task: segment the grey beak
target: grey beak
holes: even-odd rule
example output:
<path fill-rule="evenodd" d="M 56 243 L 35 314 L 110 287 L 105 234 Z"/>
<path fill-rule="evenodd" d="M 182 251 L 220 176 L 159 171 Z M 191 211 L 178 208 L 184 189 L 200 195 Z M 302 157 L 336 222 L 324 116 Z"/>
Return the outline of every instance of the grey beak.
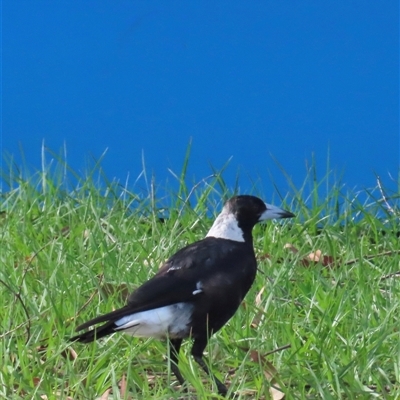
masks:
<path fill-rule="evenodd" d="M 273 205 L 272 205 L 265 203 L 267 210 L 260 216 L 259 221 L 274 219 L 291 218 L 295 217 L 296 216 L 292 213 L 288 211 L 282 209 Z"/>

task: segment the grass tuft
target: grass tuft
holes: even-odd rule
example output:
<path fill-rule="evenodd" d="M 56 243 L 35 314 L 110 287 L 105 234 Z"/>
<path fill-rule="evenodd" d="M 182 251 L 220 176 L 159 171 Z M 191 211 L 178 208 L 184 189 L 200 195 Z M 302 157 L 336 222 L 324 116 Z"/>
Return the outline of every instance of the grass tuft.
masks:
<path fill-rule="evenodd" d="M 10 162 L 1 176 L 9 189 L 1 194 L 0 217 L 0 254 L 1 332 L 0 397 L 14 399 L 38 398 L 59 399 L 133 398 L 138 399 L 176 399 L 185 397 L 165 365 L 166 343 L 116 335 L 91 345 L 69 344 L 67 340 L 80 322 L 123 305 L 128 293 L 154 274 L 162 262 L 181 247 L 203 237 L 226 199 L 238 192 L 238 184 L 232 189 L 224 182 L 222 171 L 211 169 L 211 175 L 198 182 L 188 183 L 189 146 L 180 174 L 172 174 L 178 183 L 178 191 L 160 187 L 143 169 L 145 188 L 131 187 L 108 180 L 97 159 L 84 177 L 68 167 L 63 153 L 59 156 L 50 152 L 54 160 L 47 164 L 43 153 L 42 170 L 29 176 L 29 171 Z M 208 344 L 207 358 L 220 380 L 227 382 L 240 399 L 278 398 L 281 390 L 288 399 L 333 399 L 400 398 L 400 312 L 399 193 L 386 193 L 379 180 L 376 188 L 357 194 L 346 192 L 340 182 L 332 182 L 330 174 L 320 180 L 314 164 L 309 167 L 303 187 L 296 188 L 282 167 L 290 189 L 288 194 L 276 192 L 286 207 L 297 214 L 296 220 L 257 226 L 254 235 L 260 272 L 253 287 L 235 316 Z M 215 398 L 213 385 L 189 356 L 190 343 L 185 342 L 180 360 L 181 369 L 197 399 Z"/>

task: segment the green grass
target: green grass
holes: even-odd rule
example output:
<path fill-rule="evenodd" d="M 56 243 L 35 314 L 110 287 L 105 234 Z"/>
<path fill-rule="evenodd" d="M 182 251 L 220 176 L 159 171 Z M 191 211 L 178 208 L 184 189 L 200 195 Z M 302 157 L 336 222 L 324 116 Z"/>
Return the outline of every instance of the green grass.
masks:
<path fill-rule="evenodd" d="M 189 185 L 185 176 L 187 158 L 178 179 L 179 189 L 159 198 L 153 179 L 147 179 L 145 189 L 134 192 L 107 180 L 98 164 L 84 177 L 71 171 L 60 161 L 30 177 L 13 167 L 3 174 L 12 189 L 2 193 L 0 215 L 0 256 L 1 332 L 0 399 L 97 399 L 111 387 L 109 398 L 158 399 L 187 398 L 167 369 L 165 359 L 167 344 L 159 341 L 138 339 L 123 335 L 115 335 L 91 345 L 69 344 L 67 340 L 79 323 L 123 305 L 127 289 L 132 290 L 154 274 L 161 263 L 181 247 L 203 237 L 226 199 L 238 189 L 229 190 L 219 170 L 203 181 Z M 291 192 L 282 196 L 276 186 L 275 203 L 297 213 L 295 220 L 255 227 L 255 247 L 261 271 L 243 305 L 229 323 L 210 340 L 206 356 L 215 373 L 242 399 L 270 399 L 271 374 L 289 399 L 400 399 L 400 277 L 392 274 L 400 270 L 398 192 L 386 200 L 394 208 L 388 211 L 379 189 L 369 193 L 362 204 L 327 177 L 319 181 L 311 167 L 302 188 L 295 188 L 287 177 Z M 180 366 L 192 392 L 200 399 L 218 398 L 212 384 L 189 356 L 190 342 L 186 340 L 180 360 Z M 319 250 L 332 265 L 311 261 L 309 255 Z M 122 396 L 117 384 L 126 376 L 126 393 Z M 327 196 L 321 197 L 319 188 L 326 188 Z"/>

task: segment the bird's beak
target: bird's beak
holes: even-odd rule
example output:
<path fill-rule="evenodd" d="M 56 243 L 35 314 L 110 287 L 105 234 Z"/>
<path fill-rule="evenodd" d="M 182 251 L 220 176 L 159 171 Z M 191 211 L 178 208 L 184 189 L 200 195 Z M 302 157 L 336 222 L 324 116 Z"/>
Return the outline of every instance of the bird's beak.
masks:
<path fill-rule="evenodd" d="M 259 221 L 263 221 L 272 219 L 291 218 L 296 216 L 292 213 L 288 211 L 282 209 L 273 205 L 272 205 L 265 203 L 267 210 L 262 213 L 259 219 Z"/>

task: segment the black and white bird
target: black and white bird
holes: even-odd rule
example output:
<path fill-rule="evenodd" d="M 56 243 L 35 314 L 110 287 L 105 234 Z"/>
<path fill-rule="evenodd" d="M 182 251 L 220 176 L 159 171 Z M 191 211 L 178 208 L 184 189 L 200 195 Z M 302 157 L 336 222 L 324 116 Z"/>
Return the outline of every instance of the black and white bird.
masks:
<path fill-rule="evenodd" d="M 227 394 L 227 387 L 213 375 L 203 359 L 203 352 L 211 335 L 221 329 L 235 313 L 251 286 L 256 276 L 257 266 L 253 245 L 252 229 L 259 222 L 266 220 L 295 217 L 292 213 L 265 203 L 257 197 L 246 195 L 238 195 L 227 201 L 205 238 L 183 248 L 167 260 L 157 273 L 131 294 L 125 306 L 107 314 L 99 316 L 77 327 L 77 331 L 102 323 L 103 324 L 69 339 L 87 343 L 117 332 L 123 332 L 136 337 L 152 337 L 170 340 L 169 357 L 171 368 L 180 384 L 184 385 L 184 379 L 178 367 L 178 355 L 183 339 L 190 338 L 194 340 L 191 353 L 195 360 L 207 374 L 213 378 L 221 395 Z"/>

